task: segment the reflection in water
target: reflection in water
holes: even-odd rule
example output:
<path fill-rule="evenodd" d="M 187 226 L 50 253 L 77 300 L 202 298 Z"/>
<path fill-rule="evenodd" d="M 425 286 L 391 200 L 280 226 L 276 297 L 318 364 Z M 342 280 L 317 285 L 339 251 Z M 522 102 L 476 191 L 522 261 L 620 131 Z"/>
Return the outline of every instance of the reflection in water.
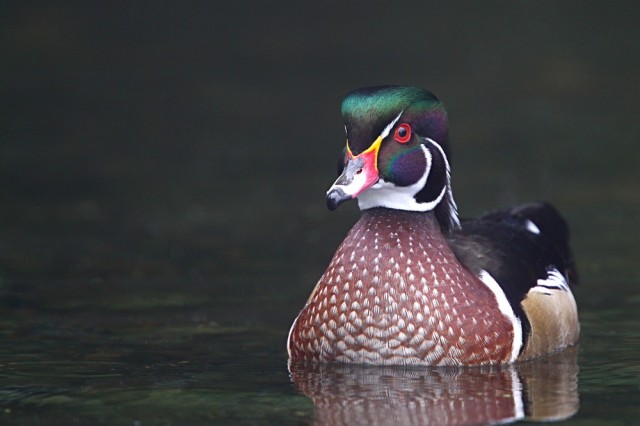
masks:
<path fill-rule="evenodd" d="M 572 348 L 552 356 L 512 366 L 492 367 L 455 368 L 380 367 L 339 364 L 322 365 L 318 364 L 290 364 L 291 377 L 298 389 L 312 400 L 315 407 L 315 424 L 330 425 L 335 424 L 456 425 L 505 423 L 523 419 L 542 421 L 564 420 L 577 412 L 579 404 L 577 385 L 577 348 Z"/>

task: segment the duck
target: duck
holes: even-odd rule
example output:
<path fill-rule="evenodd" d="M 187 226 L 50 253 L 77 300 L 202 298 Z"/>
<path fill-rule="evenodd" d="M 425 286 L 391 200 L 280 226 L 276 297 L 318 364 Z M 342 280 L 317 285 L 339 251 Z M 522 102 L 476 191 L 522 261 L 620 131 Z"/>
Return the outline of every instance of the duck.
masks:
<path fill-rule="evenodd" d="M 547 202 L 533 202 L 495 210 L 473 219 L 460 219 L 452 191 L 447 112 L 442 102 L 428 90 L 412 86 L 375 86 L 354 90 L 345 96 L 341 108 L 347 141 L 339 161 L 337 178 L 326 194 L 327 208 L 334 210 L 347 201 L 356 200 L 361 214 L 340 245 L 290 328 L 287 340 L 289 362 L 342 363 L 381 365 L 473 366 L 508 364 L 529 360 L 560 351 L 577 343 L 580 331 L 577 306 L 571 289 L 577 282 L 577 274 L 570 246 L 568 225 L 556 208 Z"/>

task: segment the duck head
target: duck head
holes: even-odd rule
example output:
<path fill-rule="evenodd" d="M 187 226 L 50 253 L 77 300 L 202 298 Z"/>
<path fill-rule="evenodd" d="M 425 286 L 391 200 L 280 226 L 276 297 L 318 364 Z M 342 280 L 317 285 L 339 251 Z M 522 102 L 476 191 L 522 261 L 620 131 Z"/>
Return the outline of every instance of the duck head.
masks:
<path fill-rule="evenodd" d="M 342 112 L 347 139 L 344 156 L 339 165 L 339 177 L 327 192 L 327 205 L 332 211 L 347 200 L 357 199 L 361 210 L 377 207 L 420 212 L 434 211 L 442 229 L 446 231 L 459 227 L 456 205 L 452 196 L 450 178 L 447 113 L 443 105 L 432 93 L 416 87 L 396 86 L 379 86 L 359 89 L 348 94 L 342 102 Z"/>

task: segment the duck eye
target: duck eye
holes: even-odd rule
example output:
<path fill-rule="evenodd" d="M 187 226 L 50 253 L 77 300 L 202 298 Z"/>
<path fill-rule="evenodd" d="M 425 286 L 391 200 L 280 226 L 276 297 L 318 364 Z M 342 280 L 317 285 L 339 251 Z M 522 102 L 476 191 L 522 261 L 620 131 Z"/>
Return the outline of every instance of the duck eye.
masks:
<path fill-rule="evenodd" d="M 411 128 L 409 124 L 403 123 L 405 124 L 402 124 L 396 129 L 394 137 L 397 142 L 402 143 L 406 143 L 410 140 L 411 136 Z"/>

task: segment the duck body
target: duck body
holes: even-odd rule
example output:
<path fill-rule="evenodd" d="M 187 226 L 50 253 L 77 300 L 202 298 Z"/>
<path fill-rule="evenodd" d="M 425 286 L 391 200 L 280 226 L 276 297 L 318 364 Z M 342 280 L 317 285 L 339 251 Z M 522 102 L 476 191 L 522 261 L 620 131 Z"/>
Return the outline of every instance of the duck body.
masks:
<path fill-rule="evenodd" d="M 534 203 L 494 212 L 473 220 L 459 221 L 451 190 L 444 110 L 435 97 L 422 89 L 393 86 L 360 89 L 347 96 L 343 105 L 348 142 L 339 178 L 326 195 L 330 209 L 349 199 L 357 198 L 362 212 L 361 217 L 346 236 L 290 330 L 287 346 L 291 361 L 338 362 L 385 365 L 476 365 L 503 364 L 533 358 L 560 350 L 575 343 L 579 334 L 577 308 L 568 283 L 575 278 L 566 224 L 554 208 L 547 203 Z"/>

